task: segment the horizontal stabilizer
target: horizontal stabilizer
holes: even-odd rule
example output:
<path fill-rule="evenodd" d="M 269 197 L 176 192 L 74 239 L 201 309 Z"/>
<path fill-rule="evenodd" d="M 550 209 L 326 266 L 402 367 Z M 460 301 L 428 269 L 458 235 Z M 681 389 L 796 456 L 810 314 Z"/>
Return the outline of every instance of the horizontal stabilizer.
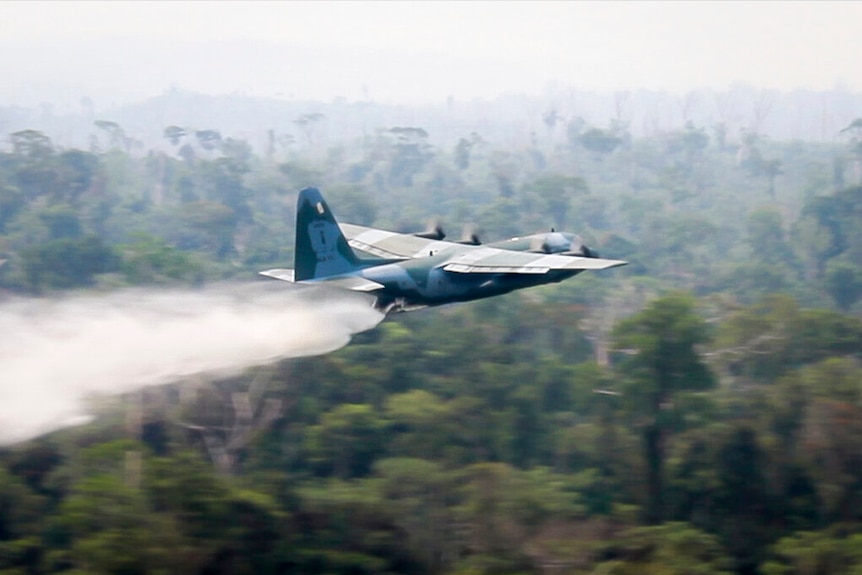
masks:
<path fill-rule="evenodd" d="M 294 269 L 271 269 L 258 272 L 260 275 L 277 279 L 290 282 L 294 282 Z"/>
<path fill-rule="evenodd" d="M 376 290 L 385 287 L 381 284 L 367 279 L 360 276 L 336 276 L 312 280 L 304 280 L 296 283 L 310 284 L 319 283 L 350 290 L 367 292 Z M 269 269 L 271 270 L 260 271 L 259 274 L 268 277 L 290 282 L 296 282 L 293 269 Z"/>
<path fill-rule="evenodd" d="M 319 283 L 350 290 L 366 292 L 374 291 L 385 287 L 381 284 L 359 276 L 343 276 L 345 277 L 326 278 L 312 282 Z"/>

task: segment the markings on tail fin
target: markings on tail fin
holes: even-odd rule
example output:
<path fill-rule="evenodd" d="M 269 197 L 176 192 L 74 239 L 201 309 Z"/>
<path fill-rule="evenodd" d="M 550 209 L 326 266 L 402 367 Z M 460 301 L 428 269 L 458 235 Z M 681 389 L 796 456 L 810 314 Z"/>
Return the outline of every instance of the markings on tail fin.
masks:
<path fill-rule="evenodd" d="M 298 201 L 297 214 L 295 265 L 297 281 L 322 278 L 350 273 L 359 269 L 359 262 L 348 244 L 331 211 L 317 189 L 307 188 L 300 192 Z"/>
<path fill-rule="evenodd" d="M 341 232 L 337 226 L 323 220 L 316 220 L 309 223 L 307 230 L 313 252 L 315 255 L 318 266 L 315 275 L 331 275 L 335 273 L 342 273 L 352 267 L 350 263 L 338 250 L 338 242 Z"/>

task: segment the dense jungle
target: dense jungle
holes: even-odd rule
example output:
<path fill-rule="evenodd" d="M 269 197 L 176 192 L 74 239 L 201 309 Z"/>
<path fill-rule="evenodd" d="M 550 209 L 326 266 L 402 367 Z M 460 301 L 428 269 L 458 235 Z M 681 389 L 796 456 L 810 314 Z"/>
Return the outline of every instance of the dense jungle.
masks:
<path fill-rule="evenodd" d="M 261 269 L 291 266 L 296 194 L 305 185 L 320 188 L 340 221 L 417 233 L 439 222 L 452 239 L 471 232 L 488 241 L 555 228 L 575 232 L 604 257 L 627 260 L 630 265 L 484 301 L 393 315 L 337 352 L 257 366 L 232 377 L 199 376 L 125 395 L 91 397 L 92 422 L 0 448 L 0 574 L 168 574 L 635 574 L 848 575 L 862 570 L 862 118 L 845 123 L 825 138 L 772 137 L 758 129 L 771 110 L 761 101 L 746 126 L 703 122 L 682 104 L 678 119 L 649 129 L 631 125 L 625 97 L 616 97 L 616 113 L 598 123 L 534 101 L 523 123 L 501 127 L 490 113 L 481 121 L 436 127 L 446 108 L 426 124 L 421 109 L 388 115 L 371 105 L 303 105 L 277 129 L 228 129 L 210 122 L 193 126 L 166 122 L 162 99 L 135 116 L 157 128 L 159 138 L 144 138 L 115 117 L 89 116 L 82 143 L 73 143 L 58 120 L 55 134 L 21 111 L 5 110 L 0 158 L 0 299 L 45 299 L 126 289 L 197 289 L 219 282 L 253 282 Z M 217 118 L 213 101 L 173 94 L 200 103 L 197 116 Z"/>

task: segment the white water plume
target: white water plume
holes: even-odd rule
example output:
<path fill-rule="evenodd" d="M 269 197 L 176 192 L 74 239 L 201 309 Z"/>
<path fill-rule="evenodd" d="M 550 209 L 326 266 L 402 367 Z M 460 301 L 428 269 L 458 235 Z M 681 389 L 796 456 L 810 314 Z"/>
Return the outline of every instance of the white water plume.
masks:
<path fill-rule="evenodd" d="M 181 291 L 130 290 L 108 294 L 81 296 L 58 300 L 30 299 L 13 300 L 0 306 L 0 445 L 20 441 L 86 419 L 84 397 L 93 394 L 123 393 L 204 373 L 236 373 L 248 367 L 269 363 L 284 358 L 314 355 L 332 351 L 348 343 L 353 334 L 375 327 L 383 318 L 366 296 L 354 293 L 336 293 L 326 288 L 303 288 L 279 282 L 250 284 Z"/>

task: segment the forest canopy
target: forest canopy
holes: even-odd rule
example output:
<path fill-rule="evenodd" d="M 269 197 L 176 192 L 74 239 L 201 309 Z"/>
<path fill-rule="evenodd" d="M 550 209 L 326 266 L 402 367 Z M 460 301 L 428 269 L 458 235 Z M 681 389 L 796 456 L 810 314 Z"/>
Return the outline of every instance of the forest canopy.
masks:
<path fill-rule="evenodd" d="M 499 126 L 435 136 L 436 123 L 369 124 L 359 136 L 339 137 L 344 120 L 309 105 L 286 130 L 247 134 L 213 125 L 161 125 L 161 142 L 145 145 L 134 131 L 106 117 L 92 122 L 88 146 L 61 146 L 47 130 L 23 129 L 8 133 L 0 157 L 0 300 L 108 292 L 126 287 L 197 288 L 221 281 L 255 281 L 259 269 L 291 266 L 296 194 L 303 186 L 318 186 L 341 221 L 413 233 L 442 221 L 451 237 L 474 234 L 486 242 L 554 228 L 578 233 L 604 257 L 628 260 L 629 266 L 484 301 L 394 316 L 335 353 L 259 366 L 231 378 L 199 377 L 115 399 L 94 398 L 92 423 L 0 449 L 0 573 L 496 573 L 853 573 L 862 568 L 862 302 L 862 150 L 857 119 L 830 141 L 774 139 L 753 129 L 736 133 L 690 120 L 645 134 L 634 130 L 623 115 L 598 124 L 551 109 L 534 113 L 533 126 L 501 138 Z"/>

